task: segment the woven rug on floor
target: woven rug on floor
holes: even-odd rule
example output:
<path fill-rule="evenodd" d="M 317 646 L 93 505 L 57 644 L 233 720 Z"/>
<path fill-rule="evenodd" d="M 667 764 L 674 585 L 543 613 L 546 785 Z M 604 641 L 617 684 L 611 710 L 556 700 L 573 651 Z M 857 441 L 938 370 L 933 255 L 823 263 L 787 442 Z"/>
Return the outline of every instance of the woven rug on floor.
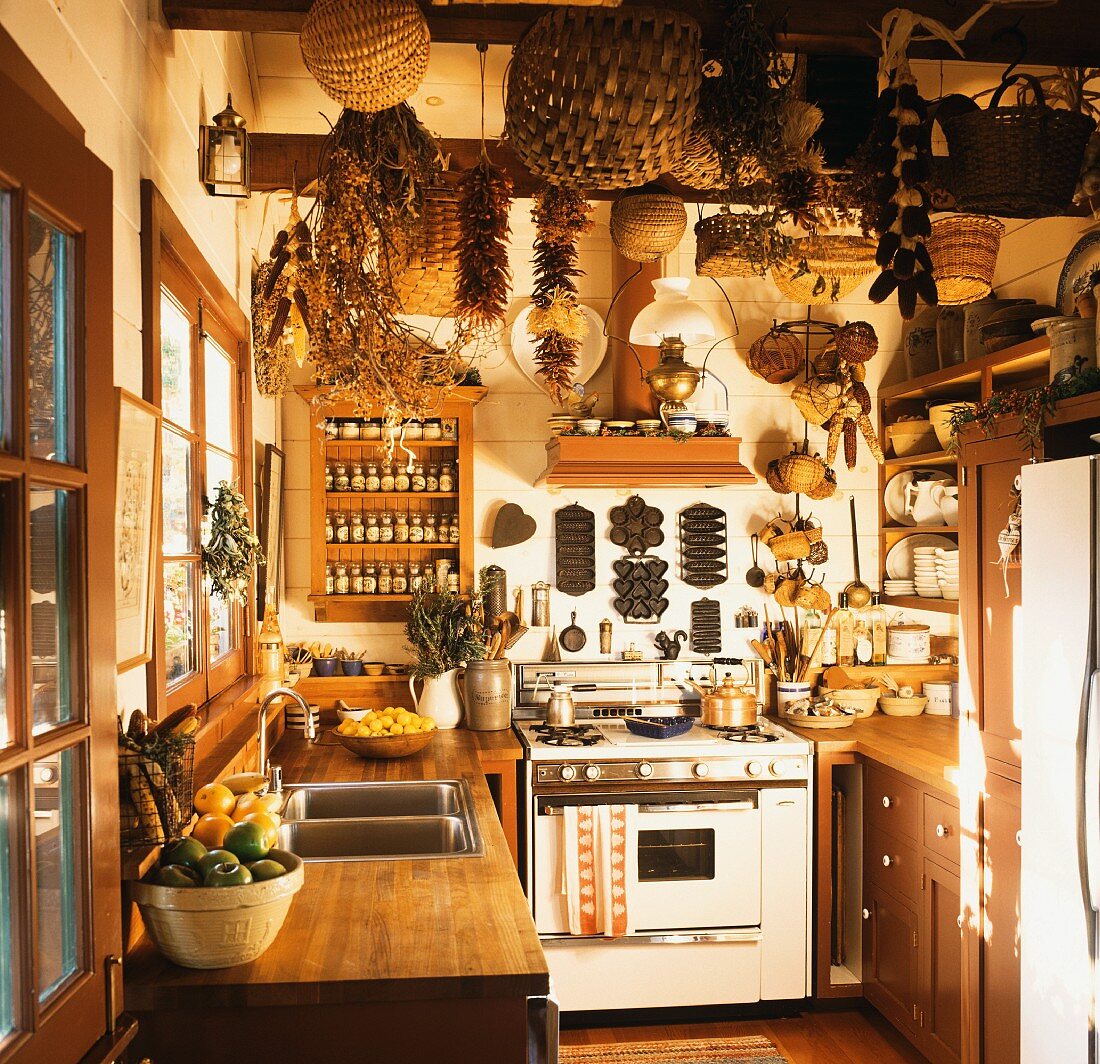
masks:
<path fill-rule="evenodd" d="M 654 1042 L 612 1043 L 597 1045 L 561 1045 L 560 1050 L 560 1064 L 790 1064 L 770 1040 L 762 1037 L 751 1036 L 732 1038 L 712 1038 Z"/>

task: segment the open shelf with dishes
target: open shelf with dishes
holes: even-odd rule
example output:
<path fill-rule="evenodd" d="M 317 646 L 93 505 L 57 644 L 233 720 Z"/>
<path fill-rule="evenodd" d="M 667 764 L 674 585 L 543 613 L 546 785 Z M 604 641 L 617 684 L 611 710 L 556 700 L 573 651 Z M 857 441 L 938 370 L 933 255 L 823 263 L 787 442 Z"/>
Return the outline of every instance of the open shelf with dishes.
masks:
<path fill-rule="evenodd" d="M 958 594 L 958 558 L 925 549 L 919 566 L 928 595 L 921 595 L 916 587 L 915 550 L 918 545 L 956 552 L 959 541 L 957 490 L 959 486 L 958 457 L 948 449 L 947 419 L 952 404 L 985 400 L 999 390 L 1046 382 L 1050 356 L 1049 341 L 1045 336 L 881 388 L 878 395 L 880 423 L 885 444 L 889 428 L 904 418 L 931 419 L 931 430 L 908 443 L 899 456 L 887 445 L 888 455 L 879 472 L 880 546 L 879 552 L 884 604 L 891 607 L 958 615 L 958 598 L 930 597 L 936 591 Z M 897 594 L 898 581 L 909 581 L 915 593 Z"/>

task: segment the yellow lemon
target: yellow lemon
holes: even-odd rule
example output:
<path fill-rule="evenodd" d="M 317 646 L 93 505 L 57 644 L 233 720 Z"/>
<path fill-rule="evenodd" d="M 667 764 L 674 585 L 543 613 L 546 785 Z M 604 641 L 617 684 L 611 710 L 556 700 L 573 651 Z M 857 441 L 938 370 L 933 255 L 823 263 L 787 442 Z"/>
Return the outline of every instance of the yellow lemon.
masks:
<path fill-rule="evenodd" d="M 369 710 L 362 719 L 369 723 L 374 720 L 378 717 L 378 713 L 374 710 Z"/>
<path fill-rule="evenodd" d="M 411 714 L 406 711 L 402 711 L 397 714 L 395 721 L 396 723 L 403 726 L 408 724 L 412 719 Z"/>
<path fill-rule="evenodd" d="M 422 717 L 421 719 L 420 726 L 422 731 L 429 732 L 435 730 L 436 724 L 433 718 L 429 717 Z"/>
<path fill-rule="evenodd" d="M 257 824 L 264 830 L 264 839 L 269 849 L 277 841 L 279 822 L 278 815 L 260 811 L 255 811 L 246 815 L 243 822 Z"/>
<path fill-rule="evenodd" d="M 373 727 L 370 725 L 360 725 L 357 729 L 356 734 L 360 737 L 369 737 L 373 731 Z"/>
<path fill-rule="evenodd" d="M 368 726 L 369 734 L 375 735 L 382 733 L 385 729 L 379 720 L 375 720 Z"/>
<path fill-rule="evenodd" d="M 252 812 L 265 812 L 265 806 L 261 804 L 257 795 L 250 793 L 240 796 L 237 800 L 235 807 L 230 815 L 235 822 L 239 822 L 243 820 L 246 815 Z"/>
<path fill-rule="evenodd" d="M 381 716 L 379 723 L 385 728 L 391 727 L 394 723 L 393 717 L 388 714 Z"/>
<path fill-rule="evenodd" d="M 422 730 L 420 724 L 417 722 L 410 722 L 404 726 L 404 734 L 419 734 Z"/>
<path fill-rule="evenodd" d="M 390 727 L 389 732 L 390 735 L 399 735 L 404 734 L 405 729 L 401 724 L 395 723 Z"/>

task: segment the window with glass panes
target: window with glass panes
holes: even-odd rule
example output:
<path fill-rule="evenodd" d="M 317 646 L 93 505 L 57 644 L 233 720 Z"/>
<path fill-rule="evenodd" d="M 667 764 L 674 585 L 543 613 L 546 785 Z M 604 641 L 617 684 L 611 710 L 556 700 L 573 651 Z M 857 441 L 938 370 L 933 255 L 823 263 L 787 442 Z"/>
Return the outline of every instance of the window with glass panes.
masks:
<path fill-rule="evenodd" d="M 162 418 L 162 628 L 158 648 L 168 711 L 189 702 L 201 703 L 218 694 L 244 673 L 244 610 L 207 593 L 201 571 L 200 546 L 205 533 L 204 500 L 212 500 L 221 481 L 242 485 L 241 443 L 245 417 L 242 375 L 239 369 L 240 342 L 209 306 L 188 272 L 166 253 L 161 262 L 158 364 Z"/>

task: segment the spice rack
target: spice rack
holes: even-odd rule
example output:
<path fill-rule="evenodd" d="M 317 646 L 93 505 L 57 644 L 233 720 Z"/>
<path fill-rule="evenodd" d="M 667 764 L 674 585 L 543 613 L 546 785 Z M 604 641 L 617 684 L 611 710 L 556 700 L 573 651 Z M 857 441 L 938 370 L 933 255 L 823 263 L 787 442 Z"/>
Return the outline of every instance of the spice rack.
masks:
<path fill-rule="evenodd" d="M 999 390 L 1046 383 L 1050 354 L 1048 338 L 1038 337 L 1017 345 L 882 388 L 879 392 L 879 416 L 883 437 L 886 427 L 905 415 L 925 416 L 929 404 L 985 400 Z M 903 457 L 889 456 L 879 468 L 879 538 L 880 580 L 886 578 L 886 554 L 901 539 L 916 534 L 941 534 L 959 540 L 958 526 L 905 526 L 894 522 L 884 507 L 885 485 L 898 473 L 909 468 L 938 468 L 953 472 L 959 481 L 957 456 L 942 450 Z M 897 597 L 882 596 L 882 604 L 894 607 L 958 615 L 958 601 L 913 596 Z"/>
<path fill-rule="evenodd" d="M 487 392 L 481 387 L 457 388 L 437 416 L 454 426 L 453 439 L 408 439 L 394 446 L 392 464 L 403 469 L 410 460 L 425 467 L 450 465 L 454 490 L 351 490 L 352 466 L 362 466 L 365 477 L 369 464 L 386 465 L 387 442 L 381 438 L 343 438 L 330 436 L 333 422 L 353 421 L 362 433 L 367 420 L 358 418 L 351 404 L 336 404 L 312 408 L 310 465 L 311 600 L 317 622 L 398 621 L 406 618 L 414 566 L 435 572 L 437 562 L 448 562 L 464 594 L 474 583 L 473 474 L 473 409 Z M 425 530 L 431 517 L 437 536 L 442 523 L 448 530 L 447 542 L 396 541 L 397 528 Z M 336 490 L 336 466 L 344 466 L 348 490 Z M 403 567 L 407 590 L 399 591 L 392 586 L 399 566 Z M 390 515 L 391 525 L 386 541 L 382 541 L 382 513 Z M 375 516 L 374 534 L 380 538 L 367 540 L 370 514 Z M 388 566 L 389 584 L 378 585 L 383 566 Z M 360 584 L 352 585 L 352 567 L 359 567 Z M 368 566 L 374 566 L 373 587 L 364 576 Z M 316 389 L 301 390 L 307 401 L 316 397 Z M 337 527 L 342 523 L 346 541 L 337 541 Z M 332 478 L 333 491 L 326 488 L 326 465 Z M 363 541 L 351 541 L 354 527 Z M 342 566 L 346 583 L 335 578 Z M 331 541 L 326 535 L 326 525 L 332 524 Z M 449 530 L 457 525 L 457 536 Z"/>

